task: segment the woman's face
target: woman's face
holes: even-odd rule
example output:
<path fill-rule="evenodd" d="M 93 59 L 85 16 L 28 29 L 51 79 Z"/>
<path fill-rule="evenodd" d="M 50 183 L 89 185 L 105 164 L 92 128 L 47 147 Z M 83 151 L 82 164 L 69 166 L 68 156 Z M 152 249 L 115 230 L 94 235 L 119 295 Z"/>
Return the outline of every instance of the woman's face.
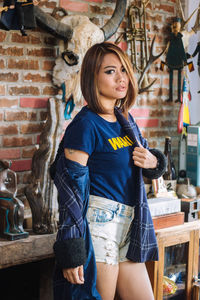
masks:
<path fill-rule="evenodd" d="M 114 104 L 117 99 L 121 99 L 125 97 L 127 93 L 129 82 L 128 74 L 122 64 L 117 55 L 113 54 L 114 53 L 110 53 L 105 55 L 100 68 L 99 72 L 97 76 L 97 85 L 100 97 L 100 102 L 102 103 L 105 101 L 109 101 L 113 100 Z"/>

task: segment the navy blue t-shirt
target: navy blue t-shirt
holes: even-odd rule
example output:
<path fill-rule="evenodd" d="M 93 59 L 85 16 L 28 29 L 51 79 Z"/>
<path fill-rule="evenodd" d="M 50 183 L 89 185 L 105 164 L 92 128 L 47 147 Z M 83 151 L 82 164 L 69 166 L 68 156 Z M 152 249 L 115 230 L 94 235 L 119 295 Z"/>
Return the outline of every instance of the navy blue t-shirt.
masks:
<path fill-rule="evenodd" d="M 93 112 L 87 107 L 83 107 L 66 129 L 64 140 L 64 147 L 83 151 L 89 154 L 88 164 L 90 179 L 90 194 L 99 196 L 114 200 L 127 205 L 134 206 L 134 201 L 135 188 L 134 171 L 135 167 L 132 159 L 133 143 L 123 130 L 118 121 L 112 122 L 107 121 L 97 114 Z"/>

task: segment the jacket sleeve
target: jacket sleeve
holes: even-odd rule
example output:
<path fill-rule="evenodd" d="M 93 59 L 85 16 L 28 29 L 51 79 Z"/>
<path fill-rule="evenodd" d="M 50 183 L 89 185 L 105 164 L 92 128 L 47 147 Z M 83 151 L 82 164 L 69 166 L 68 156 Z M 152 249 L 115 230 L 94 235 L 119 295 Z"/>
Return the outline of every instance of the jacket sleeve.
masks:
<path fill-rule="evenodd" d="M 160 150 L 148 147 L 148 143 L 146 139 L 142 137 L 140 130 L 138 126 L 132 118 L 131 117 L 131 121 L 135 123 L 135 126 L 138 133 L 140 142 L 144 148 L 148 149 L 157 159 L 157 164 L 156 168 L 152 169 L 150 168 L 146 169 L 142 169 L 143 176 L 144 176 L 150 179 L 156 179 L 162 176 L 164 173 L 166 169 L 166 158 L 165 156 Z"/>
<path fill-rule="evenodd" d="M 78 175 L 79 181 L 82 177 L 87 176 L 88 172 L 87 167 L 82 166 L 75 162 L 70 161 L 66 159 L 63 152 L 60 156 L 57 162 L 56 168 L 56 172 L 54 182 L 56 186 L 58 191 L 59 207 L 59 224 L 56 242 L 55 241 L 54 247 L 54 251 L 56 259 L 57 265 L 61 268 L 71 268 L 79 266 L 84 264 L 86 260 L 86 255 L 85 242 L 83 237 L 84 231 L 83 206 L 83 199 L 80 192 L 77 187 L 73 182 L 73 172 L 69 173 L 69 165 L 72 165 L 72 170 L 78 170 Z"/>
<path fill-rule="evenodd" d="M 157 179 L 162 176 L 165 172 L 166 168 L 166 160 L 165 156 L 160 150 L 156 149 L 148 149 L 155 157 L 156 155 L 157 160 L 157 164 L 156 168 L 152 169 L 151 168 L 145 169 L 142 170 L 143 175 L 148 178 L 151 179 Z"/>

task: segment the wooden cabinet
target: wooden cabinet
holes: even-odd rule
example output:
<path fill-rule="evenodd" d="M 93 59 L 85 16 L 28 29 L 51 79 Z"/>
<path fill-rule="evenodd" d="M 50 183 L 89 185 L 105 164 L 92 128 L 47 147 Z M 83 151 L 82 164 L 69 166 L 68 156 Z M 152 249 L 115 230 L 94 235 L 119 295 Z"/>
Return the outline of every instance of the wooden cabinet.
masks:
<path fill-rule="evenodd" d="M 147 267 L 153 288 L 154 294 L 156 300 L 170 299 L 193 300 L 198 300 L 198 287 L 194 287 L 194 277 L 197 276 L 198 278 L 199 253 L 199 240 L 200 224 L 200 220 L 196 221 L 190 222 L 180 225 L 162 229 L 156 231 L 157 240 L 159 249 L 159 261 L 155 262 L 148 262 Z M 166 297 L 167 296 L 163 296 L 163 276 L 166 275 L 166 270 L 170 267 L 167 263 L 166 254 L 170 248 L 176 245 L 183 246 L 185 250 L 184 254 L 185 264 L 185 272 L 184 285 L 183 290 L 184 296 L 179 298 L 178 293 L 179 292 L 177 289 L 177 294 Z M 177 251 L 177 252 L 179 256 L 179 251 Z"/>

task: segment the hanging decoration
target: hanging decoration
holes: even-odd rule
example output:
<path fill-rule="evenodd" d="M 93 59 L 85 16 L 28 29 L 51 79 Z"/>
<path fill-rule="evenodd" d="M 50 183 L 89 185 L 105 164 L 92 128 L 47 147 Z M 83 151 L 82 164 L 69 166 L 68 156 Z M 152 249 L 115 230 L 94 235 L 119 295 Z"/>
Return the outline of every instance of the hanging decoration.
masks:
<path fill-rule="evenodd" d="M 151 86 L 155 83 L 156 79 L 155 78 L 150 84 L 147 76 L 147 72 L 150 68 L 153 63 L 163 54 L 165 50 L 163 50 L 159 55 L 153 55 L 153 50 L 156 36 L 154 36 L 151 45 L 149 52 L 149 47 L 148 42 L 149 44 L 150 39 L 147 35 L 146 16 L 146 8 L 150 0 L 142 0 L 140 6 L 135 3 L 131 4 L 128 10 L 128 27 L 126 30 L 126 38 L 127 42 L 130 42 L 131 48 L 131 60 L 134 67 L 139 73 L 138 88 L 139 86 L 139 94 L 144 93 L 142 92 L 150 91 Z"/>
<path fill-rule="evenodd" d="M 73 111 L 75 106 L 73 96 L 71 95 L 66 101 L 66 86 L 64 81 L 61 85 L 62 95 L 62 101 L 67 104 L 65 104 L 64 115 L 64 119 L 67 120 L 71 119 L 72 117 L 71 118 L 71 114 Z"/>
<path fill-rule="evenodd" d="M 165 63 L 168 67 L 169 73 L 169 97 L 168 101 L 172 102 L 174 94 L 173 87 L 173 79 L 175 69 L 178 73 L 177 89 L 178 91 L 177 99 L 175 102 L 181 102 L 181 91 L 182 73 L 184 66 L 188 65 L 189 71 L 194 71 L 193 63 L 187 63 L 187 56 L 185 50 L 188 46 L 190 37 L 198 31 L 200 30 L 200 5 L 196 8 L 187 20 L 185 19 L 182 7 L 180 0 L 178 0 L 179 10 L 181 17 L 178 16 L 173 19 L 171 26 L 171 35 L 170 35 L 166 50 L 166 61 L 161 63 L 161 71 Z M 185 31 L 185 27 L 193 16 L 195 12 L 197 12 L 195 24 L 190 31 Z"/>
<path fill-rule="evenodd" d="M 182 90 L 181 103 L 178 116 L 178 122 L 177 131 L 183 135 L 187 135 L 187 126 L 190 125 L 190 120 L 189 105 L 189 101 L 191 101 L 191 95 L 189 87 L 189 82 L 187 78 L 186 80 L 186 76 L 184 76 L 183 81 L 183 86 Z"/>
<path fill-rule="evenodd" d="M 37 6 L 40 1 L 36 0 L 4 0 L 3 5 L 4 6 L 0 8 L 1 15 L 0 20 L 0 27 L 4 29 L 5 30 L 20 30 L 22 36 L 27 36 L 26 29 L 32 29 L 36 28 L 36 20 L 34 12 L 34 7 L 36 4 Z M 43 1 L 45 0 L 40 0 Z"/>

